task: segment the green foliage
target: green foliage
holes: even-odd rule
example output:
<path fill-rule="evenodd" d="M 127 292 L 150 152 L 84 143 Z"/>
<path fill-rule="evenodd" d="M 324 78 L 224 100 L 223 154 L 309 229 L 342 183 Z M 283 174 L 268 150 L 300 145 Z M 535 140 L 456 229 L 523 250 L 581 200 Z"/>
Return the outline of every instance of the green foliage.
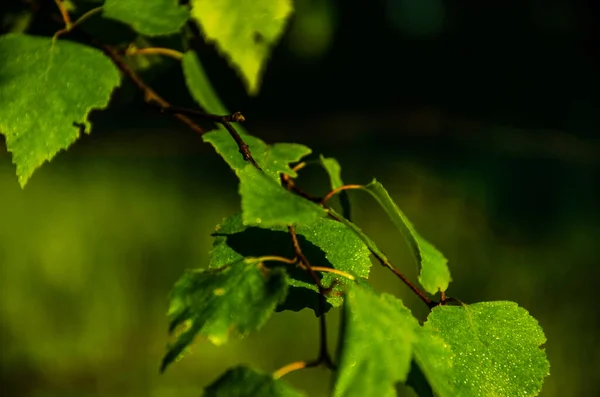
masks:
<path fill-rule="evenodd" d="M 445 294 L 451 280 L 446 258 L 418 232 L 378 181 L 359 187 L 373 196 L 408 242 L 419 268 L 419 281 L 425 292 L 413 285 L 359 226 L 350 221 L 350 203 L 346 190 L 358 186 L 343 186 L 340 164 L 333 158 L 304 159 L 312 153 L 311 148 L 295 143 L 267 144 L 228 119 L 232 119 L 211 84 L 197 55 L 188 48 L 189 31 L 180 34 L 187 51 L 181 56 L 172 49 L 146 48 L 146 54 L 173 54 L 179 59 L 190 95 L 210 115 L 180 109 L 159 99 L 131 66 L 136 63 L 121 58 L 124 48 L 108 48 L 93 38 L 87 45 L 65 39 L 65 35 L 85 22 L 64 17 L 64 25 L 56 26 L 62 35 L 41 38 L 20 33 L 0 36 L 0 128 L 15 162 L 20 185 L 24 185 L 37 167 L 77 140 L 80 125 L 90 132 L 89 112 L 105 108 L 120 80 L 117 67 L 144 92 L 145 100 L 190 116 L 186 123 L 201 134 L 238 176 L 241 212 L 226 219 L 216 230 L 208 268 L 189 271 L 175 284 L 170 297 L 170 332 L 175 334 L 161 365 L 162 370 L 179 358 L 198 335 L 218 346 L 227 342 L 231 334 L 242 337 L 260 329 L 276 311 L 311 309 L 321 318 L 321 344 L 317 360 L 284 367 L 271 376 L 242 366 L 230 370 L 206 389 L 205 396 L 298 396 L 302 395 L 277 378 L 296 368 L 324 364 L 334 372 L 333 396 L 393 396 L 398 382 L 412 387 L 418 396 L 461 397 L 533 396 L 539 393 L 550 368 L 542 346 L 546 340 L 540 325 L 523 309 L 511 302 L 488 302 L 453 307 Z M 182 7 L 176 1 L 106 0 L 103 16 L 124 22 L 143 36 L 156 36 L 178 33 L 190 14 L 199 25 L 207 40 L 213 42 L 239 72 L 250 94 L 256 94 L 269 52 L 278 40 L 292 10 L 291 0 L 194 0 Z M 431 311 L 423 326 L 398 298 L 374 292 L 367 282 L 371 265 L 371 254 L 408 284 Z M 316 163 L 326 171 L 332 189 L 327 198 L 339 193 L 343 215 L 295 185 L 299 170 Z M 344 305 L 337 363 L 330 360 L 324 318 L 328 310 Z M 205 133 L 190 117 L 205 117 L 219 124 L 217 130 Z M 442 291 L 440 303 L 428 297 Z M 135 43 L 149 43 L 141 35 Z M 103 47 L 108 57 L 93 46 Z M 155 63 L 147 63 L 146 69 L 155 68 Z M 303 160 L 302 167 L 291 166 Z"/>
<path fill-rule="evenodd" d="M 178 32 L 188 18 L 188 12 L 185 6 L 179 6 L 177 0 L 154 0 L 150 1 L 142 0 L 106 0 L 103 9 L 103 15 L 109 18 L 114 19 L 129 25 L 135 30 L 143 35 L 152 36 L 156 36 L 172 34 Z"/>
<path fill-rule="evenodd" d="M 247 367 L 237 367 L 229 370 L 217 380 L 206 388 L 204 397 L 301 397 L 305 395 L 293 389 L 284 381 L 274 379 L 271 375 L 260 373 Z"/>
<path fill-rule="evenodd" d="M 327 267 L 345 272 L 354 277 L 367 278 L 371 264 L 369 250 L 359 238 L 341 223 L 325 218 L 319 218 L 313 223 L 297 226 L 296 230 L 305 254 L 313 266 Z M 295 257 L 291 240 L 286 227 L 273 227 L 268 230 L 244 226 L 241 214 L 237 214 L 224 220 L 217 228 L 214 234 L 215 238 L 210 257 L 210 268 L 217 268 L 251 257 L 279 256 L 289 258 Z M 322 273 L 321 282 L 325 288 L 331 287 L 331 291 L 326 297 L 327 302 L 334 307 L 340 306 L 343 301 L 342 293 L 348 285 L 353 284 L 348 278 L 329 272 Z M 318 292 L 317 288 L 305 272 L 294 265 L 285 265 L 289 274 L 288 283 L 293 288 L 300 288 L 312 292 Z M 307 307 L 313 308 L 319 314 L 316 304 L 316 294 L 307 293 L 302 296 L 312 296 L 315 301 L 287 302 L 280 308 L 296 310 Z"/>
<path fill-rule="evenodd" d="M 406 380 L 410 369 L 414 341 L 417 337 L 418 323 L 409 310 L 395 297 L 385 294 L 379 296 L 372 292 L 355 286 L 348 291 L 344 308 L 339 351 L 339 367 L 333 393 L 333 397 L 370 396 L 390 397 L 395 395 L 395 384 Z"/>
<path fill-rule="evenodd" d="M 217 47 L 240 73 L 249 94 L 254 95 L 258 93 L 261 77 L 272 46 L 276 44 L 283 32 L 287 20 L 291 14 L 293 9 L 291 0 L 228 0 L 214 1 L 192 0 L 192 16 L 200 26 L 207 40 L 215 43 Z"/>
<path fill-rule="evenodd" d="M 456 388 L 453 394 L 440 394 L 444 396 L 458 395 L 487 397 L 498 396 L 537 395 L 541 389 L 543 378 L 549 374 L 549 365 L 544 351 L 538 348 L 547 341 L 538 322 L 514 302 L 484 302 L 460 307 L 444 306 L 433 309 L 425 325 L 426 329 L 435 330 L 451 348 L 454 354 L 452 370 L 446 373 L 447 382 L 452 382 Z"/>
<path fill-rule="evenodd" d="M 261 140 L 243 132 L 238 132 L 242 138 L 250 148 L 253 157 L 265 174 L 278 181 L 281 175 L 284 174 L 295 178 L 298 174 L 290 168 L 289 164 L 296 162 L 311 153 L 311 149 L 303 145 L 287 143 L 280 143 L 272 145 L 267 145 Z M 238 175 L 249 164 L 242 158 L 238 147 L 227 131 L 223 129 L 204 134 L 204 141 L 213 145 L 216 150 Z"/>
<path fill-rule="evenodd" d="M 272 314 L 276 306 L 286 297 L 287 285 L 285 273 L 278 269 L 272 270 L 266 268 L 260 263 L 243 260 L 218 269 L 191 271 L 184 275 L 176 284 L 171 295 L 171 301 L 169 311 L 170 321 L 170 331 L 174 331 L 178 326 L 184 325 L 185 329 L 170 348 L 162 363 L 162 370 L 178 357 L 193 340 L 197 334 L 201 334 L 217 345 L 225 343 L 232 332 L 242 337 L 262 327 Z"/>
<path fill-rule="evenodd" d="M 80 123 L 88 133 L 91 127 L 87 119 L 91 109 L 101 109 L 107 106 L 112 91 L 120 82 L 119 75 L 114 65 L 99 51 L 88 46 L 68 41 L 54 41 L 50 38 L 18 34 L 9 34 L 0 37 L 0 117 L 0 130 L 5 136 L 8 149 L 13 153 L 13 162 L 17 168 L 17 175 L 21 186 L 25 185 L 35 169 L 45 162 L 53 158 L 59 151 L 68 147 L 79 137 Z"/>
<path fill-rule="evenodd" d="M 309 224 L 326 215 L 326 211 L 318 205 L 302 198 L 285 189 L 271 178 L 251 165 L 247 165 L 237 173 L 241 181 L 239 191 L 241 197 L 242 217 L 244 225 L 253 225 L 266 228 L 296 224 Z"/>
<path fill-rule="evenodd" d="M 365 190 L 371 194 L 376 199 L 405 238 L 415 257 L 420 270 L 419 281 L 426 291 L 432 294 L 446 290 L 451 280 L 450 274 L 447 264 L 447 259 L 431 244 L 420 236 L 412 224 L 392 199 L 387 191 L 380 183 L 374 180 L 373 182 L 365 186 Z"/>

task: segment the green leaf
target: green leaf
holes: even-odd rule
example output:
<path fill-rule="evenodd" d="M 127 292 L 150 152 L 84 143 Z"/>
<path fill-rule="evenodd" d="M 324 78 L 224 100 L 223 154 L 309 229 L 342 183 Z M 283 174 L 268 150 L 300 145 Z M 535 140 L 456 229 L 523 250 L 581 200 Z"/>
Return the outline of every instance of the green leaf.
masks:
<path fill-rule="evenodd" d="M 188 9 L 184 6 L 180 6 L 177 0 L 106 0 L 103 9 L 103 15 L 108 18 L 114 19 L 129 25 L 136 31 L 144 35 L 151 36 L 155 36 L 172 34 L 178 32 L 188 18 Z"/>
<path fill-rule="evenodd" d="M 413 364 L 417 364 L 417 368 L 413 367 L 414 372 L 419 374 L 421 378 L 414 376 L 409 376 L 407 382 L 417 393 L 420 397 L 431 396 L 431 391 L 434 391 L 436 396 L 441 397 L 454 397 L 458 396 L 467 397 L 457 393 L 453 381 L 453 365 L 454 355 L 449 345 L 440 337 L 439 333 L 426 327 L 420 327 L 417 340 L 414 345 L 414 360 Z"/>
<path fill-rule="evenodd" d="M 197 0 L 192 0 L 192 17 L 196 20 L 208 41 L 214 41 L 217 47 L 227 58 L 240 74 L 250 95 L 256 95 L 259 89 L 261 77 L 272 47 L 277 43 L 283 32 L 287 20 L 293 11 L 292 0 L 215 0 L 211 1 Z"/>
<path fill-rule="evenodd" d="M 244 132 L 243 128 L 237 128 L 239 135 L 249 147 L 253 157 L 262 169 L 264 173 L 278 182 L 281 174 L 285 174 L 291 177 L 297 177 L 297 173 L 288 164 L 296 162 L 311 153 L 311 149 L 301 144 L 285 143 L 279 143 L 272 145 L 267 145 L 263 141 Z M 238 175 L 241 170 L 245 168 L 248 164 L 243 158 L 239 151 L 239 148 L 227 131 L 222 128 L 203 135 L 203 140 L 212 144 L 216 150 Z"/>
<path fill-rule="evenodd" d="M 239 261 L 228 266 L 217 269 L 197 270 L 188 272 L 176 283 L 172 292 L 169 312 L 171 332 L 182 325 L 186 328 L 170 347 L 162 363 L 161 371 L 174 361 L 193 340 L 197 333 L 206 337 L 213 343 L 219 345 L 227 342 L 230 332 L 242 337 L 262 327 L 274 311 L 277 305 L 285 299 L 288 284 L 285 273 L 279 269 L 269 270 L 260 264 L 255 264 Z"/>
<path fill-rule="evenodd" d="M 90 125 L 87 118 L 92 109 L 103 109 L 107 105 L 113 90 L 121 82 L 118 71 L 109 59 L 97 49 L 70 41 L 58 40 L 54 44 L 51 38 L 16 34 L 8 34 L 0 37 L 0 118 L 0 132 L 6 136 L 7 149 L 13 154 L 13 162 L 17 168 L 17 175 L 22 188 L 37 168 L 54 157 L 60 150 L 68 148 L 79 136 L 79 127 L 74 124 L 81 124 L 89 132 Z"/>
<path fill-rule="evenodd" d="M 447 259 L 431 244 L 419 235 L 412 224 L 392 199 L 384 187 L 376 180 L 365 186 L 365 190 L 371 194 L 379 203 L 405 238 L 415 257 L 420 271 L 419 281 L 426 291 L 432 294 L 446 290 L 451 280 L 450 272 L 447 266 Z"/>
<path fill-rule="evenodd" d="M 338 370 L 333 393 L 334 397 L 346 396 L 351 397 L 377 396 L 390 397 L 395 396 L 395 384 L 406 380 L 410 369 L 414 342 L 417 338 L 418 322 L 400 300 L 388 294 L 377 295 L 363 288 L 355 287 L 347 292 L 344 307 L 340 345 Z"/>
<path fill-rule="evenodd" d="M 281 143 L 270 145 L 251 135 L 239 124 L 235 123 L 236 130 L 240 136 L 249 147 L 253 157 L 266 174 L 278 181 L 282 173 L 292 177 L 297 177 L 297 173 L 290 168 L 288 164 L 296 162 L 311 153 L 311 149 L 303 145 L 291 143 Z M 193 52 L 189 52 L 184 55 L 182 64 L 187 86 L 196 102 L 208 113 L 219 115 L 227 115 L 231 112 L 224 106 L 211 84 L 198 57 Z M 229 133 L 222 125 L 219 129 L 204 135 L 203 140 L 210 143 L 236 173 L 248 164 L 239 152 L 239 148 Z"/>
<path fill-rule="evenodd" d="M 228 115 L 230 113 L 220 100 L 208 78 L 202 65 L 199 59 L 195 53 L 191 51 L 185 53 L 182 62 L 182 67 L 186 83 L 191 95 L 198 104 L 208 113 L 219 115 Z"/>
<path fill-rule="evenodd" d="M 320 218 L 314 223 L 296 226 L 296 230 L 303 252 L 313 266 L 330 267 L 348 273 L 357 278 L 368 278 L 371 263 L 369 250 L 360 239 L 341 223 L 325 218 Z M 277 256 L 291 258 L 295 256 L 288 231 L 286 227 L 275 227 L 268 229 L 243 226 L 241 214 L 237 214 L 224 220 L 214 233 L 215 238 L 210 255 L 210 268 L 216 268 L 248 257 Z M 284 268 L 289 272 L 290 295 L 297 294 L 304 298 L 303 302 L 293 302 L 286 300 L 283 308 L 296 311 L 306 307 L 313 308 L 318 315 L 317 287 L 305 271 L 287 263 Z M 323 271 L 321 281 L 324 287 L 333 287 L 331 292 L 326 297 L 329 304 L 336 307 L 341 305 L 343 301 L 341 293 L 346 286 L 355 283 L 345 277 Z M 311 292 L 313 294 L 301 294 L 302 290 Z"/>
<path fill-rule="evenodd" d="M 544 350 L 539 348 L 546 340 L 544 333 L 536 320 L 524 309 L 512 302 L 500 301 L 478 303 L 461 307 L 453 306 L 439 306 L 433 309 L 429 316 L 424 328 L 438 334 L 454 353 L 452 370 L 434 374 L 431 370 L 428 377 L 442 383 L 453 383 L 455 390 L 450 393 L 437 393 L 442 397 L 462 396 L 469 397 L 535 396 L 540 392 L 544 377 L 549 375 L 549 364 Z M 427 352 L 421 356 L 435 356 Z"/>
<path fill-rule="evenodd" d="M 206 388 L 204 397 L 301 397 L 305 395 L 294 389 L 284 381 L 274 379 L 271 374 L 265 374 L 244 366 L 240 366 L 229 370 L 213 383 Z"/>
<path fill-rule="evenodd" d="M 318 219 L 327 215 L 326 211 L 320 206 L 292 193 L 285 189 L 271 178 L 248 163 L 242 170 L 238 171 L 240 182 L 239 192 L 241 196 L 242 220 L 245 225 L 254 225 L 264 228 L 268 228 L 276 226 L 299 225 L 312 223 Z"/>

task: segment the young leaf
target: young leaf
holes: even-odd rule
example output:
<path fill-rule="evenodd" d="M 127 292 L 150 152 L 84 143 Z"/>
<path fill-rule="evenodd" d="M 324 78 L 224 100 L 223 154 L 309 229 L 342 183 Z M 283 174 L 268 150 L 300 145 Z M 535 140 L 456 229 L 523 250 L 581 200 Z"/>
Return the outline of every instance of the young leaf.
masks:
<path fill-rule="evenodd" d="M 536 320 L 524 309 L 512 302 L 499 301 L 478 303 L 461 307 L 451 306 L 439 306 L 433 309 L 423 329 L 437 333 L 452 350 L 455 356 L 450 370 L 438 374 L 433 370 L 429 372 L 428 378 L 441 383 L 452 383 L 455 389 L 450 393 L 437 393 L 442 397 L 464 396 L 470 397 L 534 396 L 540 392 L 544 377 L 549 374 L 549 364 L 544 350 L 539 348 L 546 340 L 544 333 Z M 425 352 L 424 357 L 433 355 Z"/>
<path fill-rule="evenodd" d="M 260 264 L 250 264 L 243 261 L 239 261 L 223 268 L 191 271 L 187 273 L 176 283 L 172 292 L 169 312 L 171 332 L 181 325 L 185 325 L 187 329 L 179 336 L 174 344 L 170 346 L 161 366 L 162 371 L 183 352 L 197 334 L 201 334 L 217 345 L 225 343 L 232 332 L 242 337 L 262 327 L 272 314 L 278 304 L 285 299 L 288 284 L 285 273 L 279 269 L 267 270 Z"/>
<path fill-rule="evenodd" d="M 188 18 L 188 9 L 184 6 L 180 6 L 177 0 L 106 0 L 103 7 L 103 15 L 108 18 L 114 19 L 129 25 L 136 31 L 144 35 L 151 36 L 155 36 L 172 34 L 178 32 Z"/>
<path fill-rule="evenodd" d="M 245 225 L 254 225 L 265 228 L 270 228 L 276 226 L 285 226 L 295 224 L 309 224 L 326 215 L 326 211 L 321 207 L 286 190 L 271 178 L 248 163 L 243 169 L 238 171 L 240 182 L 239 192 L 241 196 L 242 220 Z"/>
<path fill-rule="evenodd" d="M 259 372 L 247 367 L 241 366 L 230 369 L 218 379 L 205 389 L 204 397 L 301 397 L 305 395 L 299 392 L 294 389 L 284 381 L 274 379 L 272 375 Z"/>
<path fill-rule="evenodd" d="M 118 71 L 109 59 L 98 50 L 78 43 L 62 40 L 53 41 L 51 37 L 42 37 L 17 34 L 8 34 L 0 37 L 0 121 L 0 132 L 6 136 L 7 149 L 13 154 L 13 162 L 16 166 L 19 183 L 23 187 L 36 169 L 45 162 L 53 158 L 57 152 L 70 146 L 79 136 L 79 128 L 76 124 L 81 124 L 89 133 L 90 123 L 86 120 L 91 110 L 105 108 L 113 90 L 121 82 Z"/>
<path fill-rule="evenodd" d="M 419 235 L 412 224 L 392 199 L 384 187 L 376 180 L 365 186 L 365 190 L 371 194 L 379 203 L 386 212 L 396 226 L 401 232 L 413 252 L 419 267 L 420 274 L 419 281 L 426 291 L 432 294 L 446 290 L 451 280 L 450 272 L 447 266 L 447 259 L 431 244 Z"/>
<path fill-rule="evenodd" d="M 392 397 L 396 395 L 394 387 L 396 383 L 405 381 L 409 373 L 413 349 L 412 345 L 417 338 L 418 322 L 400 300 L 388 294 L 376 295 L 375 293 L 359 287 L 354 287 L 347 292 L 344 305 L 343 320 L 340 343 L 338 370 L 333 392 L 334 397 L 355 397 L 373 396 Z"/>
<path fill-rule="evenodd" d="M 280 174 L 285 174 L 293 177 L 297 177 L 297 173 L 290 168 L 289 164 L 296 162 L 311 153 L 311 149 L 301 144 L 285 143 L 279 143 L 272 145 L 268 145 L 261 140 L 250 135 L 244 132 L 244 129 L 238 127 L 239 133 L 242 138 L 250 148 L 253 157 L 262 169 L 264 173 L 279 183 Z M 247 163 L 240 154 L 238 146 L 226 130 L 220 128 L 219 130 L 208 133 L 203 136 L 203 140 L 212 144 L 216 150 L 238 175 L 241 170 L 246 167 Z"/>
<path fill-rule="evenodd" d="M 369 250 L 360 239 L 341 223 L 325 218 L 320 218 L 313 223 L 295 227 L 303 251 L 313 266 L 330 267 L 347 273 L 358 278 L 367 278 L 371 264 Z M 239 213 L 224 220 L 214 234 L 215 238 L 210 255 L 210 267 L 220 267 L 247 257 L 256 257 L 275 255 L 290 258 L 295 256 L 288 231 L 286 227 L 273 227 L 268 230 L 244 226 Z M 343 300 L 340 292 L 352 281 L 342 276 L 328 272 L 323 272 L 321 282 L 326 288 L 333 286 L 332 291 L 325 297 L 332 306 L 340 306 Z M 314 292 L 318 291 L 313 280 L 308 277 L 305 271 L 287 263 L 285 267 L 289 274 L 289 286 Z M 316 294 L 312 294 L 315 305 L 310 307 L 310 302 L 303 302 L 294 309 L 299 310 L 305 307 L 317 308 Z M 293 310 L 293 302 L 286 301 L 282 308 Z M 311 297 L 310 293 L 303 296 Z"/>
<path fill-rule="evenodd" d="M 250 95 L 257 95 L 262 73 L 272 46 L 276 44 L 283 32 L 285 24 L 293 9 L 292 0 L 215 0 L 211 1 L 197 0 L 191 0 L 192 10 L 191 15 L 196 20 L 208 41 L 214 41 L 217 47 L 230 61 L 240 74 Z"/>

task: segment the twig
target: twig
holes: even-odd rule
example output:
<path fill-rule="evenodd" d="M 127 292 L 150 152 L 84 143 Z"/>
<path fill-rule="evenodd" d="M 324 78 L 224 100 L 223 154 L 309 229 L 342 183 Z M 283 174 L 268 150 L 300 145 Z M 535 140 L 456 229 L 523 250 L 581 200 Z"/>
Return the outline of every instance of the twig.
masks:
<path fill-rule="evenodd" d="M 161 55 L 165 56 L 170 57 L 179 61 L 183 60 L 184 54 L 181 52 L 173 49 L 167 48 L 157 47 L 137 48 L 133 47 L 129 47 L 124 54 L 128 56 L 143 55 Z"/>
<path fill-rule="evenodd" d="M 114 49 L 94 39 L 92 40 L 113 62 L 121 72 L 125 74 L 144 94 L 144 100 L 149 103 L 154 103 L 163 108 L 170 108 L 171 104 L 160 96 L 137 75 L 124 61 Z M 206 131 L 191 119 L 185 115 L 177 113 L 173 113 L 173 116 L 186 124 L 191 129 L 202 136 Z"/>

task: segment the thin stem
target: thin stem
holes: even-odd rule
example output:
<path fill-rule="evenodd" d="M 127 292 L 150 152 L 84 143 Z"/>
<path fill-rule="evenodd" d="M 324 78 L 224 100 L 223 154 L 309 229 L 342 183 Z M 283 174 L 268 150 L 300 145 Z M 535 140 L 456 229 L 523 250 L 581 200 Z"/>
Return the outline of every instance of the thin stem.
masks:
<path fill-rule="evenodd" d="M 179 61 L 183 60 L 184 54 L 181 52 L 173 49 L 167 48 L 158 47 L 138 48 L 131 47 L 127 49 L 126 54 L 127 56 L 144 55 L 161 55 L 165 56 L 170 57 Z"/>
<path fill-rule="evenodd" d="M 279 256 L 260 256 L 262 257 L 251 258 L 257 261 L 264 262 L 269 261 L 280 262 L 290 264 L 295 264 L 297 259 L 293 258 L 291 259 Z"/>
<path fill-rule="evenodd" d="M 312 266 L 312 270 L 314 271 L 321 272 L 326 272 L 336 274 L 338 275 L 346 278 L 353 281 L 356 280 L 354 276 L 346 272 L 338 270 L 333 268 L 317 266 Z"/>
<path fill-rule="evenodd" d="M 321 203 L 322 205 L 326 205 L 327 201 L 333 197 L 335 195 L 343 191 L 347 190 L 356 189 L 360 189 L 364 188 L 364 185 L 351 184 L 349 185 L 344 185 L 332 190 L 322 199 Z"/>
<path fill-rule="evenodd" d="M 312 361 L 306 361 L 302 360 L 304 361 L 299 361 L 293 362 L 284 366 L 273 373 L 273 378 L 278 379 L 287 374 L 294 371 L 306 368 L 314 367 L 319 366 L 320 362 L 316 360 Z"/>
<path fill-rule="evenodd" d="M 54 41 L 61 35 L 69 32 L 86 20 L 90 17 L 102 11 L 103 7 L 97 7 L 90 10 L 85 13 L 74 22 L 66 24 L 65 28 L 61 29 L 54 34 L 53 39 Z M 67 15 L 68 18 L 68 14 Z"/>

